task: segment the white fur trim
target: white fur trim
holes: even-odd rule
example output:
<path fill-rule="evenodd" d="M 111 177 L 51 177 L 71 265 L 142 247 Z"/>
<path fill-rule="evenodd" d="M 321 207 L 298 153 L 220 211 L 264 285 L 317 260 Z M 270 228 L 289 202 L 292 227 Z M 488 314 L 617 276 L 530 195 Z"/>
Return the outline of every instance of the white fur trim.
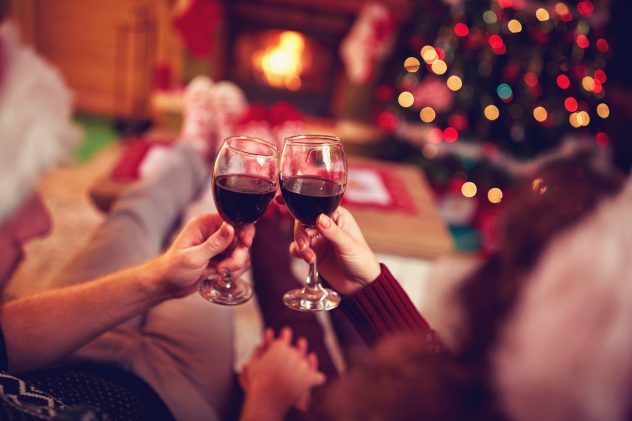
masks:
<path fill-rule="evenodd" d="M 42 173 L 57 163 L 67 152 L 70 146 L 80 137 L 79 132 L 71 123 L 72 101 L 71 94 L 57 71 L 36 54 L 32 48 L 26 46 L 21 42 L 15 25 L 11 23 L 3 23 L 0 27 L 0 35 L 1 51 L 4 56 L 0 62 L 4 64 L 2 85 L 0 87 L 0 222 L 4 221 L 32 191 Z"/>
<path fill-rule="evenodd" d="M 626 419 L 632 406 L 632 261 L 630 251 L 632 247 L 632 178 L 627 181 L 626 189 L 612 199 L 607 200 L 577 226 L 559 235 L 545 251 L 518 300 L 515 311 L 503 329 L 494 357 L 496 382 L 505 407 L 512 420 L 613 420 Z"/>

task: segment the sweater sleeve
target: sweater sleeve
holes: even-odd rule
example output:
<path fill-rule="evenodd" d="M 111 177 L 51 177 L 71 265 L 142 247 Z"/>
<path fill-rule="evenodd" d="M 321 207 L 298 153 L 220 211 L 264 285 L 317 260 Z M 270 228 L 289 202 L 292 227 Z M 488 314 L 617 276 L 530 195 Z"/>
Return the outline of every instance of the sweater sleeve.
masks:
<path fill-rule="evenodd" d="M 418 332 L 425 337 L 429 349 L 439 352 L 445 349 L 439 337 L 417 310 L 411 300 L 398 282 L 389 271 L 386 266 L 382 264 L 380 274 L 376 280 L 352 296 L 344 298 L 341 302 L 341 309 L 347 316 L 367 344 L 372 345 L 385 335 L 400 332 Z"/>

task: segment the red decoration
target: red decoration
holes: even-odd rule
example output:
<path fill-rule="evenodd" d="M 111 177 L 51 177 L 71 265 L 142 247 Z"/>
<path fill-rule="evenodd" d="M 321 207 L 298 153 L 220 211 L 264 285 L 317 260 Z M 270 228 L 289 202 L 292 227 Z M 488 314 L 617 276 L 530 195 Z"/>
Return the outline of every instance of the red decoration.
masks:
<path fill-rule="evenodd" d="M 217 0 L 192 0 L 182 13 L 174 18 L 173 23 L 174 27 L 181 35 L 186 46 L 193 55 L 202 58 L 206 57 L 213 52 L 215 46 L 214 33 L 217 27 L 223 19 L 224 12 L 222 3 Z"/>

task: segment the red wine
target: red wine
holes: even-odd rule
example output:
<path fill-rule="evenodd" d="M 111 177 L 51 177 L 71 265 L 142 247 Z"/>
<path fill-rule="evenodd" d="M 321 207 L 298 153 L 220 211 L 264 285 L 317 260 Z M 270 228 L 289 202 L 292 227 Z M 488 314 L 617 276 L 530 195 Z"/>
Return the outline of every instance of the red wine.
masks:
<path fill-rule="evenodd" d="M 286 205 L 294 217 L 307 226 L 315 226 L 317 217 L 322 213 L 329 215 L 337 208 L 342 198 L 343 190 L 343 186 L 333 181 L 314 176 L 297 176 L 295 177 L 285 177 L 281 179 L 281 191 Z"/>
<path fill-rule="evenodd" d="M 276 190 L 276 184 L 271 180 L 266 178 L 250 175 L 238 175 L 222 175 L 215 177 L 213 185 L 213 190 L 215 202 L 219 212 L 223 219 L 236 226 L 244 224 L 256 222 L 264 213 L 275 194 Z"/>

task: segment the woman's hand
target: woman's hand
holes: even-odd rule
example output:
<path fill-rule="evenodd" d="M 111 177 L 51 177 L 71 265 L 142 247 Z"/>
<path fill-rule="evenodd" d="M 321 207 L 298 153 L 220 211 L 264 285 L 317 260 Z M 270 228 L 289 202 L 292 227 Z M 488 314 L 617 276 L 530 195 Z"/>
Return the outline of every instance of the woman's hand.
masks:
<path fill-rule="evenodd" d="M 290 251 L 293 256 L 304 259 L 307 263 L 311 263 L 316 258 L 319 273 L 342 295 L 351 295 L 376 279 L 382 270 L 376 257 L 366 242 L 355 220 L 349 211 L 340 206 L 333 214 L 331 218 L 323 214 L 318 217 L 316 229 L 305 229 L 300 222 L 295 221 L 294 232 L 295 241 L 290 244 Z"/>
<path fill-rule="evenodd" d="M 186 296 L 195 290 L 197 281 L 202 278 L 217 273 L 235 272 L 236 276 L 250 268 L 249 251 L 254 235 L 255 230 L 252 224 L 241 227 L 240 234 L 235 247 L 228 256 L 219 261 L 210 260 L 226 249 L 232 244 L 235 234 L 234 228 L 223 221 L 218 214 L 206 214 L 192 218 L 184 227 L 167 251 L 162 255 L 147 264 L 153 267 L 147 270 L 157 269 L 160 273 L 159 282 L 162 292 L 174 297 Z"/>
<path fill-rule="evenodd" d="M 246 394 L 246 399 L 242 419 L 281 419 L 293 405 L 302 410 L 306 410 L 309 400 L 309 395 L 312 387 L 324 383 L 325 375 L 317 371 L 317 359 L 315 354 L 307 354 L 308 343 L 304 338 L 299 338 L 295 346 L 292 346 L 292 331 L 288 328 L 282 328 L 279 337 L 275 339 L 272 330 L 268 329 L 264 332 L 264 341 L 255 351 L 252 357 L 240 374 L 240 382 Z"/>

